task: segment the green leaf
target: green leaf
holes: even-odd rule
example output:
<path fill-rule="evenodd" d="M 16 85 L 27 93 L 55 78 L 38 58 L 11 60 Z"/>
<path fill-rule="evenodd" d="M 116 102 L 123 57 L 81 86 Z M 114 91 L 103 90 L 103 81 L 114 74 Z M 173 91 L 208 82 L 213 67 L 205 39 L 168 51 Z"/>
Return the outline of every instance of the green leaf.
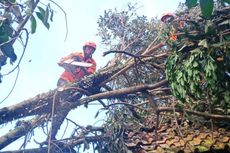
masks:
<path fill-rule="evenodd" d="M 226 2 L 226 3 L 230 4 L 230 0 L 222 0 L 222 2 Z"/>
<path fill-rule="evenodd" d="M 178 72 L 177 76 L 177 80 L 178 79 L 182 78 L 183 75 L 182 72 Z"/>
<path fill-rule="evenodd" d="M 38 8 L 43 18 L 42 21 L 44 21 L 45 14 L 45 10 L 41 7 L 38 6 Z"/>
<path fill-rule="evenodd" d="M 197 75 L 196 74 L 195 81 L 200 81 L 200 77 L 201 76 Z"/>
<path fill-rule="evenodd" d="M 193 82 L 191 82 L 190 87 L 191 93 L 195 93 L 196 91 L 195 83 Z"/>
<path fill-rule="evenodd" d="M 229 94 L 224 94 L 224 100 L 227 102 L 229 102 L 230 100 Z"/>
<path fill-rule="evenodd" d="M 44 16 L 44 20 L 43 21 L 44 23 L 48 23 L 49 13 L 49 6 L 47 6 L 46 9 Z"/>
<path fill-rule="evenodd" d="M 43 8 L 39 7 L 38 8 L 40 12 L 36 12 L 37 17 L 40 19 L 47 29 L 49 29 L 50 26 L 48 22 L 49 12 L 48 14 L 49 10 L 47 9 L 46 8 L 46 12 Z"/>
<path fill-rule="evenodd" d="M 208 20 L 205 25 L 205 34 L 208 35 L 216 35 L 216 26 L 213 22 L 213 21 Z"/>
<path fill-rule="evenodd" d="M 36 12 L 37 17 L 43 22 L 43 17 L 41 13 L 40 12 Z"/>
<path fill-rule="evenodd" d="M 185 85 L 185 81 L 182 79 L 184 78 L 180 79 L 180 83 L 183 87 Z"/>
<path fill-rule="evenodd" d="M 188 69 L 187 72 L 189 77 L 191 77 L 193 73 L 194 72 L 190 69 Z"/>
<path fill-rule="evenodd" d="M 13 44 L 7 43 L 5 44 L 2 46 L 1 45 L 1 49 L 5 56 L 9 57 L 12 62 L 16 61 L 17 57 L 14 51 L 14 49 L 12 45 Z"/>
<path fill-rule="evenodd" d="M 4 31 L 8 36 L 12 37 L 13 35 L 14 31 L 11 26 L 12 25 L 4 23 L 3 25 Z"/>
<path fill-rule="evenodd" d="M 9 40 L 9 37 L 6 32 L 4 28 L 4 27 L 3 23 L 1 26 L 0 24 L 0 43 L 1 43 L 5 42 Z"/>
<path fill-rule="evenodd" d="M 204 39 L 200 41 L 198 45 L 204 47 L 204 48 L 208 48 L 208 43 L 206 39 Z"/>
<path fill-rule="evenodd" d="M 7 0 L 11 3 L 16 3 L 16 0 Z"/>
<path fill-rule="evenodd" d="M 198 62 L 195 61 L 193 64 L 193 67 L 198 67 L 199 63 L 198 65 Z"/>
<path fill-rule="evenodd" d="M 100 112 L 101 111 L 97 111 L 97 112 L 94 117 L 95 118 L 97 118 Z"/>
<path fill-rule="evenodd" d="M 44 19 L 41 13 L 40 12 L 36 12 L 37 17 L 40 19 L 47 29 L 49 29 L 50 26 L 48 22 L 45 23 L 43 20 Z"/>
<path fill-rule="evenodd" d="M 45 26 L 48 30 L 50 28 L 50 24 L 47 22 L 48 23 L 44 23 Z"/>
<path fill-rule="evenodd" d="M 33 35 L 36 31 L 37 23 L 35 18 L 32 14 L 31 19 L 31 32 Z"/>
<path fill-rule="evenodd" d="M 4 32 L 4 34 L 1 34 L 0 37 L 0 43 L 3 43 L 9 40 L 8 34 L 7 36 Z"/>
<path fill-rule="evenodd" d="M 185 3 L 188 8 L 191 9 L 191 8 L 196 6 L 197 4 L 197 0 L 186 0 L 186 2 Z"/>
<path fill-rule="evenodd" d="M 34 10 L 35 5 L 34 0 L 28 0 L 26 3 L 27 10 L 25 12 L 26 14 L 31 15 L 32 13 L 33 8 Z"/>
<path fill-rule="evenodd" d="M 230 35 L 224 35 L 224 39 L 227 41 L 230 41 Z"/>
<path fill-rule="evenodd" d="M 50 20 L 52 23 L 53 20 L 53 16 L 54 12 L 55 11 L 51 10 Z"/>
<path fill-rule="evenodd" d="M 208 18 L 212 15 L 214 5 L 214 1 L 212 0 L 199 0 L 202 14 L 203 17 Z"/>
<path fill-rule="evenodd" d="M 46 9 L 44 18 L 43 22 L 47 29 L 49 29 L 50 26 L 48 22 L 49 16 L 49 6 L 47 6 Z"/>

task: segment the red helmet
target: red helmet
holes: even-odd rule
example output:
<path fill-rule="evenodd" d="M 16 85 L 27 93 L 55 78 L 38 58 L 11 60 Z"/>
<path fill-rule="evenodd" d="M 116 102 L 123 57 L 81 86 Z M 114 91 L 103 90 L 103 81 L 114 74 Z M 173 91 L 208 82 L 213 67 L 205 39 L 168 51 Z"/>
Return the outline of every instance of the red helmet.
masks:
<path fill-rule="evenodd" d="M 175 19 L 175 15 L 169 12 L 165 13 L 164 13 L 161 18 L 161 21 L 164 22 L 173 21 Z"/>
<path fill-rule="evenodd" d="M 87 46 L 89 46 L 95 49 L 96 51 L 96 43 L 92 42 L 85 42 L 83 46 L 83 48 Z"/>

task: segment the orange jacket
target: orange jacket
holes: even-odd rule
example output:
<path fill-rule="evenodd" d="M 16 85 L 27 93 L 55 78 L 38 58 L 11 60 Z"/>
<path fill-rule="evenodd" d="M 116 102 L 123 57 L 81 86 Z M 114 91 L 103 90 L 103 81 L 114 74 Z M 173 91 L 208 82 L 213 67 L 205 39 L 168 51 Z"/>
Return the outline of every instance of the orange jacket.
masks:
<path fill-rule="evenodd" d="M 87 68 L 85 68 L 86 72 L 86 74 L 84 70 L 82 70 L 83 68 L 76 67 L 71 71 L 66 70 L 62 73 L 61 78 L 67 81 L 68 82 L 73 82 L 85 76 L 86 75 L 93 74 L 96 70 L 96 63 L 93 58 L 89 58 L 85 60 L 84 59 L 84 54 L 80 52 L 74 52 L 67 56 L 62 58 L 61 59 L 58 63 L 59 66 L 63 66 L 62 65 L 66 60 L 73 59 L 79 61 L 90 63 L 92 64 L 92 66 Z"/>

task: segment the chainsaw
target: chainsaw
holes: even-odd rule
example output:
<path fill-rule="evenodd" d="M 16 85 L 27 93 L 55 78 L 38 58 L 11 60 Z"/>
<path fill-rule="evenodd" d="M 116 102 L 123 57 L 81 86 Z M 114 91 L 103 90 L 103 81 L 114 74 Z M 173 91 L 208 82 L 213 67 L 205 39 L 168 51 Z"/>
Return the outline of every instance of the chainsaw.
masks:
<path fill-rule="evenodd" d="M 63 63 L 68 64 L 81 67 L 91 67 L 93 64 L 85 62 L 81 62 L 75 61 L 71 59 L 67 60 Z"/>
<path fill-rule="evenodd" d="M 79 69 L 85 70 L 83 69 L 86 68 L 87 68 L 92 66 L 93 64 L 85 62 L 81 62 L 72 60 L 73 59 L 69 59 L 65 61 L 60 65 L 65 69 L 65 70 L 74 74 L 76 73 L 77 66 Z"/>

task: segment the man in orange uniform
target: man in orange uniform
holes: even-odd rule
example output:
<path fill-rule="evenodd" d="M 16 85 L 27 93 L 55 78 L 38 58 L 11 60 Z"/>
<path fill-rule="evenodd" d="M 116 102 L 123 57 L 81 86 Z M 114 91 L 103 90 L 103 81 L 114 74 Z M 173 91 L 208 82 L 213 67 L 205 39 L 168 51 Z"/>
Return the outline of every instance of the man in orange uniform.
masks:
<path fill-rule="evenodd" d="M 57 86 L 61 86 L 67 83 L 70 83 L 76 81 L 81 78 L 87 75 L 93 74 L 96 70 L 96 63 L 94 59 L 92 58 L 92 54 L 95 52 L 96 48 L 96 44 L 93 42 L 86 42 L 83 46 L 83 53 L 81 52 L 75 52 L 65 57 L 61 58 L 61 59 L 58 64 L 60 66 L 64 68 L 65 70 L 58 81 Z M 78 66 L 70 63 L 75 63 L 79 62 L 83 64 L 83 65 L 80 66 Z M 67 61 L 71 61 L 72 62 L 67 62 Z M 84 67 L 84 63 L 85 65 Z"/>

